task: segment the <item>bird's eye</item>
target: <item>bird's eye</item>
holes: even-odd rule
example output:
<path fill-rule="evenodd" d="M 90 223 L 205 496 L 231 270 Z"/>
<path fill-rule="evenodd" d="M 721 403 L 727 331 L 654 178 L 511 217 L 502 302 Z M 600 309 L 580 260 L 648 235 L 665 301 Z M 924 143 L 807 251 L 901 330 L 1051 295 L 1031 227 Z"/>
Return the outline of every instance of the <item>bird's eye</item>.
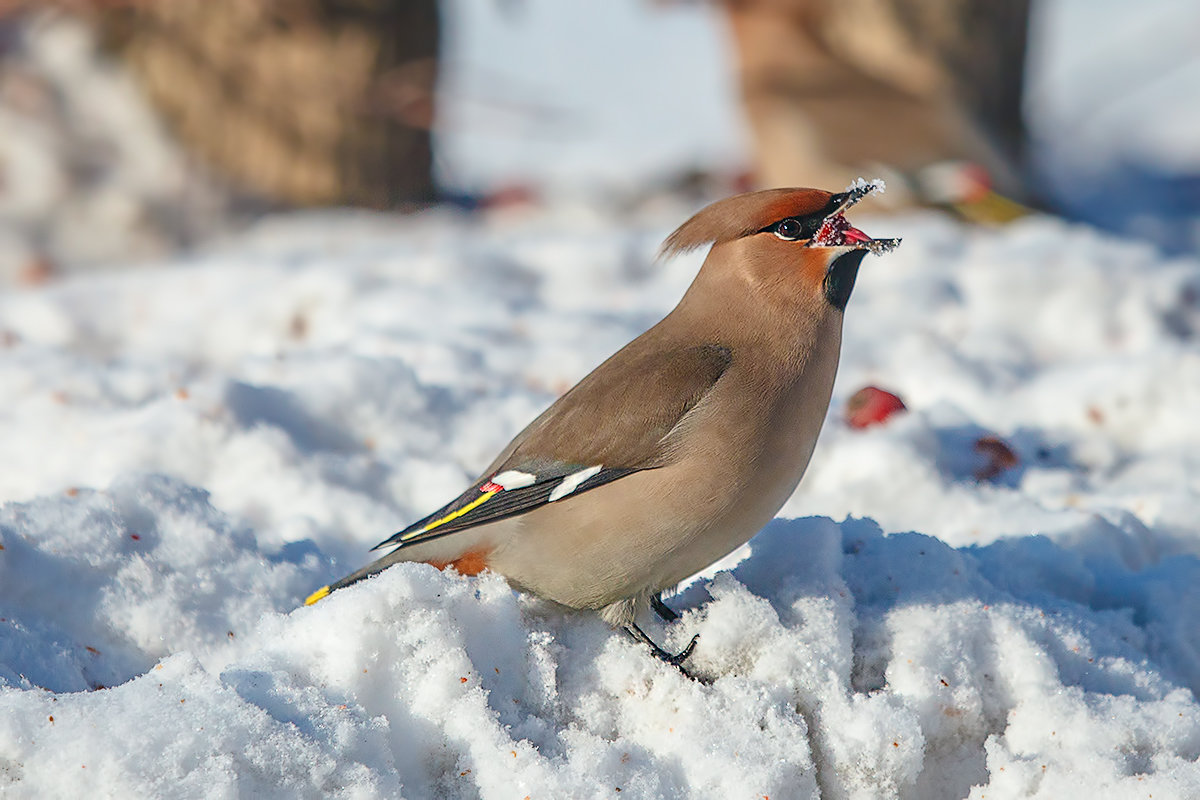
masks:
<path fill-rule="evenodd" d="M 799 220 L 793 218 L 789 218 L 781 221 L 774 226 L 774 232 L 777 237 L 786 241 L 794 241 L 804 237 L 804 227 Z"/>

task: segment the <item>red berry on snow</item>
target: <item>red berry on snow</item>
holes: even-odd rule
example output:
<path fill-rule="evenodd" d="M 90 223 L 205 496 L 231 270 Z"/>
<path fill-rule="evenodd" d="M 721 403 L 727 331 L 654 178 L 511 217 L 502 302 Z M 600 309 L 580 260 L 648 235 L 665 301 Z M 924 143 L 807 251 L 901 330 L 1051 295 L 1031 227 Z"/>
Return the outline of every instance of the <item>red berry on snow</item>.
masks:
<path fill-rule="evenodd" d="M 985 457 L 986 461 L 975 473 L 975 478 L 980 481 L 991 480 L 997 477 L 1004 472 L 1019 465 L 1020 461 L 1019 457 L 1006 442 L 994 435 L 987 435 L 980 438 L 975 442 L 974 449 Z"/>
<path fill-rule="evenodd" d="M 845 416 L 848 426 L 855 429 L 861 429 L 884 422 L 895 413 L 906 410 L 906 406 L 898 396 L 873 386 L 868 386 L 856 392 L 847 402 Z"/>

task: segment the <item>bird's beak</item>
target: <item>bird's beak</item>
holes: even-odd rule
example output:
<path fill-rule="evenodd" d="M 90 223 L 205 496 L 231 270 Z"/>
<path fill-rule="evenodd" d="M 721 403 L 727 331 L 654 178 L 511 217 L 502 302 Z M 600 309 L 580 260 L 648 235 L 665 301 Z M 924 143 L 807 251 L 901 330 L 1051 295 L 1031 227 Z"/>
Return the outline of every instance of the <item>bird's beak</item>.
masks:
<path fill-rule="evenodd" d="M 897 238 L 875 239 L 851 225 L 844 216 L 844 212 L 878 187 L 876 183 L 862 183 L 832 196 L 829 207 L 831 211 L 825 218 L 817 233 L 808 243 L 808 247 L 849 247 L 868 250 L 875 254 L 879 254 L 890 251 L 899 245 L 901 240 Z"/>

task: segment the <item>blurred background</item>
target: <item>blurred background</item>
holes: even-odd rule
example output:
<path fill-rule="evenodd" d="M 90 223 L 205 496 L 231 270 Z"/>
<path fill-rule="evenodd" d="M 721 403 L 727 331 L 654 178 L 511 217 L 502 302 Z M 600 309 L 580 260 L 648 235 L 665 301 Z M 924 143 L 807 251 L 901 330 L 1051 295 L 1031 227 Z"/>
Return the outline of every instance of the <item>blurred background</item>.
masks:
<path fill-rule="evenodd" d="M 934 207 L 979 224 L 998 225 L 1032 211 L 1045 211 L 1149 241 L 1169 254 L 1200 251 L 1200 4 L 1188 0 L 1008 0 L 1004 3 L 956 0 L 505 0 L 0 0 L 0 284 L 36 284 L 73 271 L 149 263 L 240 230 L 264 215 L 299 208 L 353 206 L 406 214 L 445 204 L 471 214 L 532 214 L 560 204 L 584 205 L 610 215 L 640 214 L 665 197 L 695 203 L 754 187 L 803 184 L 839 189 L 858 175 L 886 178 L 890 208 Z"/>

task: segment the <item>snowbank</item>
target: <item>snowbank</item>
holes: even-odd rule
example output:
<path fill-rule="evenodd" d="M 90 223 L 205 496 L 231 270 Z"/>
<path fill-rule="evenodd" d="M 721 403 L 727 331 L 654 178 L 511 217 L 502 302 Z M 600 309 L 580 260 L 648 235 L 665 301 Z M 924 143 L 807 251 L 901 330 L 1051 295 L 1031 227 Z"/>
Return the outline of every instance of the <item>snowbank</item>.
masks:
<path fill-rule="evenodd" d="M 698 267 L 699 256 L 656 265 L 651 257 L 668 223 L 636 231 L 572 211 L 516 223 L 435 213 L 403 220 L 368 215 L 308 214 L 267 222 L 249 236 L 169 270 L 84 277 L 0 296 L 0 442 L 0 790 L 8 796 L 503 797 L 922 797 L 1188 797 L 1200 795 L 1200 525 L 1200 350 L 1200 266 L 1041 218 L 987 233 L 928 216 L 856 221 L 875 235 L 904 235 L 902 249 L 866 263 L 848 311 L 844 361 L 823 438 L 801 489 L 763 534 L 670 600 L 685 616 L 657 633 L 675 647 L 701 634 L 692 665 L 709 683 L 690 682 L 599 621 L 514 593 L 494 575 L 471 579 L 405 564 L 308 608 L 296 608 L 306 593 L 366 561 L 368 547 L 453 495 L 541 406 L 672 306 Z M 880 426 L 851 431 L 839 416 L 843 400 L 867 382 L 898 392 L 911 409 Z M 1004 440 L 1019 463 L 989 476 L 982 435 Z"/>

